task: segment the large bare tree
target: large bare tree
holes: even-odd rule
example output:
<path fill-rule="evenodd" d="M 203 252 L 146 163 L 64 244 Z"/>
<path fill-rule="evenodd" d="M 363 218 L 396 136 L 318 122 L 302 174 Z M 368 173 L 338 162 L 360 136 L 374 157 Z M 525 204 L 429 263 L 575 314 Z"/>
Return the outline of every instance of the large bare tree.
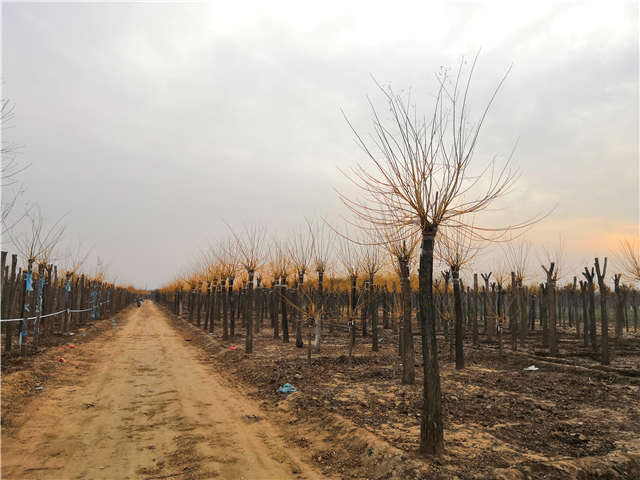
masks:
<path fill-rule="evenodd" d="M 470 87 L 478 56 L 468 66 L 463 60 L 453 75 L 446 69 L 437 74 L 437 85 L 431 110 L 426 116 L 420 115 L 410 96 L 401 94 L 377 84 L 384 98 L 388 112 L 385 120 L 377 107 L 370 101 L 374 132 L 371 137 L 362 137 L 348 120 L 357 141 L 365 153 L 368 163 L 358 165 L 349 172 L 343 172 L 359 190 L 359 197 L 339 194 L 345 205 L 363 221 L 382 226 L 406 225 L 421 236 L 419 271 L 419 321 L 421 329 L 424 376 L 424 397 L 419 450 L 424 454 L 440 454 L 444 449 L 440 378 L 435 329 L 435 311 L 432 292 L 434 242 L 440 227 L 447 226 L 460 229 L 470 236 L 478 237 L 529 225 L 531 221 L 498 229 L 476 226 L 472 229 L 461 220 L 461 215 L 482 212 L 507 192 L 516 179 L 516 172 L 510 168 L 512 154 L 499 166 L 494 157 L 479 165 L 474 160 L 483 124 L 491 106 L 510 69 L 499 80 L 475 121 L 471 118 L 469 100 Z"/>

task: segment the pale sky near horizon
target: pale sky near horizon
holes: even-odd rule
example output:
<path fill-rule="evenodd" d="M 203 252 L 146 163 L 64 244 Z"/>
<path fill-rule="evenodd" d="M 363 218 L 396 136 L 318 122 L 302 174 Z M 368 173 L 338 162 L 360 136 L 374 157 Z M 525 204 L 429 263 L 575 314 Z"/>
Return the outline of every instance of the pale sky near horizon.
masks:
<path fill-rule="evenodd" d="M 552 214 L 526 235 L 534 247 L 531 254 L 532 277 L 538 276 L 540 251 L 564 244 L 568 275 L 576 274 L 595 256 L 611 255 L 621 237 L 638 236 L 639 198 L 638 141 L 638 2 L 354 2 L 235 2 L 198 4 L 2 3 L 2 96 L 14 103 L 15 115 L 3 139 L 19 146 L 18 160 L 32 166 L 20 176 L 25 189 L 23 200 L 38 203 L 49 222 L 65 215 L 66 232 L 64 249 L 80 240 L 94 248 L 85 269 L 93 271 L 98 255 L 113 279 L 142 288 L 161 286 L 190 265 L 204 246 L 227 234 L 223 219 L 237 228 L 258 223 L 281 236 L 304 224 L 304 217 L 337 218 L 344 209 L 333 189 L 350 189 L 338 169 L 366 161 L 341 113 L 341 108 L 360 132 L 371 132 L 367 95 L 379 106 L 383 105 L 371 76 L 399 90 L 411 89 L 421 112 L 428 112 L 436 85 L 434 74 L 443 65 L 456 67 L 461 59 L 482 50 L 474 78 L 471 107 L 476 115 L 509 65 L 514 65 L 490 112 L 480 138 L 478 157 L 508 156 L 517 140 L 514 162 L 522 173 L 516 189 L 501 206 L 508 222 L 556 207 Z M 501 260 L 497 252 L 481 257 L 474 269 L 485 271 Z"/>

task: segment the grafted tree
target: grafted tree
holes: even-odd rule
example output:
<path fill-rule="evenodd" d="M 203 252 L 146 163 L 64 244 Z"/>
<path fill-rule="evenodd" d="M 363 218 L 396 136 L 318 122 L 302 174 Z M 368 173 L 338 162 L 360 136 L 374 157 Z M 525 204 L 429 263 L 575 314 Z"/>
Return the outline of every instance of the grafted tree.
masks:
<path fill-rule="evenodd" d="M 411 306 L 410 273 L 415 260 L 415 251 L 420 239 L 418 235 L 411 231 L 404 225 L 397 228 L 380 228 L 376 229 L 380 244 L 384 247 L 394 260 L 394 267 L 400 279 L 401 306 L 401 322 L 399 340 L 399 348 L 402 365 L 402 378 L 401 383 L 407 385 L 415 383 L 415 357 L 411 318 Z"/>
<path fill-rule="evenodd" d="M 418 113 L 410 98 L 379 85 L 391 119 L 385 121 L 370 101 L 374 132 L 371 141 L 367 140 L 349 123 L 368 160 L 366 165 L 359 164 L 349 173 L 344 173 L 359 190 L 361 197 L 340 195 L 345 205 L 362 220 L 377 225 L 396 227 L 400 224 L 413 228 L 421 237 L 419 280 L 419 321 L 421 328 L 424 377 L 424 397 L 419 450 L 424 454 L 439 454 L 444 450 L 440 378 L 435 331 L 435 311 L 432 291 L 434 242 L 440 227 L 449 226 L 464 230 L 472 237 L 494 234 L 506 229 L 474 228 L 460 221 L 461 215 L 481 212 L 505 194 L 516 180 L 516 173 L 510 169 L 511 156 L 499 167 L 493 158 L 475 170 L 473 161 L 484 119 L 509 71 L 500 79 L 476 121 L 471 121 L 469 109 L 469 90 L 477 59 L 477 55 L 467 71 L 464 61 L 452 77 L 446 69 L 437 76 L 438 84 L 431 113 L 424 117 Z M 529 225 L 530 221 L 521 224 L 507 226 L 506 230 Z"/>
<path fill-rule="evenodd" d="M 331 232 L 324 222 L 318 223 L 314 223 L 307 220 L 307 225 L 312 239 L 313 249 L 313 255 L 312 253 L 314 267 L 318 278 L 318 297 L 317 301 L 320 311 L 315 326 L 315 339 L 314 346 L 317 351 L 320 349 L 322 328 L 322 324 L 325 314 L 324 276 L 329 266 L 334 238 Z"/>
<path fill-rule="evenodd" d="M 221 276 L 221 291 L 223 303 L 222 308 L 222 314 L 223 340 L 227 340 L 230 335 L 233 337 L 235 333 L 235 328 L 233 296 L 233 285 L 239 269 L 239 255 L 233 238 L 229 237 L 221 241 L 216 251 L 217 259 L 220 266 Z"/>
<path fill-rule="evenodd" d="M 597 352 L 598 349 L 597 344 L 596 328 L 595 307 L 595 288 L 594 284 L 595 272 L 593 266 L 590 271 L 586 266 L 582 274 L 585 278 L 585 288 L 588 295 L 589 328 L 589 336 L 593 351 Z"/>
<path fill-rule="evenodd" d="M 378 341 L 377 309 L 378 305 L 374 285 L 375 275 L 379 272 L 383 265 L 383 257 L 381 254 L 380 249 L 375 242 L 370 244 L 362 244 L 360 247 L 361 250 L 360 255 L 361 270 L 368 275 L 368 281 L 365 281 L 365 291 L 366 299 L 363 311 L 363 336 L 366 336 L 366 331 L 367 317 L 370 319 L 372 328 L 372 347 L 373 351 L 378 351 Z"/>
<path fill-rule="evenodd" d="M 343 267 L 349 279 L 350 286 L 349 299 L 349 319 L 348 323 L 351 338 L 349 344 L 349 361 L 351 365 L 356 339 L 355 314 L 359 301 L 357 294 L 356 286 L 360 262 L 358 253 L 356 249 L 356 244 L 351 241 L 348 237 L 340 236 L 338 243 L 338 256 Z"/>
<path fill-rule="evenodd" d="M 304 345 L 302 333 L 302 324 L 303 316 L 302 311 L 305 298 L 303 294 L 304 281 L 305 275 L 312 261 L 315 247 L 314 242 L 314 237 L 308 229 L 300 229 L 291 236 L 289 243 L 289 253 L 297 278 L 297 296 L 298 308 L 296 311 L 296 346 L 301 349 Z"/>
<path fill-rule="evenodd" d="M 240 257 L 240 262 L 246 271 L 247 275 L 247 310 L 245 351 L 248 355 L 253 352 L 254 307 L 254 277 L 256 270 L 260 267 L 265 258 L 266 234 L 266 230 L 262 227 L 254 225 L 250 227 L 245 227 L 240 234 L 236 233 L 229 227 L 236 242 L 237 249 Z"/>
<path fill-rule="evenodd" d="M 466 234 L 465 230 L 454 227 L 443 227 L 437 240 L 436 245 L 436 257 L 450 268 L 454 298 L 455 330 L 455 357 L 456 369 L 464 369 L 464 355 L 463 346 L 464 336 L 463 313 L 460 271 L 463 267 L 468 265 L 474 258 L 478 251 L 478 246 L 474 244 L 472 237 Z M 473 222 L 468 222 L 472 229 Z"/>
<path fill-rule="evenodd" d="M 290 267 L 290 261 L 288 253 L 286 243 L 276 239 L 272 243 L 270 266 L 280 294 L 275 295 L 274 302 L 279 299 L 280 305 L 280 309 L 282 320 L 282 333 L 283 343 L 289 343 L 289 328 L 287 312 L 287 278 Z M 278 329 L 279 325 L 277 317 L 274 320 L 274 338 L 278 338 Z"/>
<path fill-rule="evenodd" d="M 529 324 L 526 312 L 526 296 L 524 286 L 526 275 L 531 244 L 528 241 L 523 240 L 515 242 L 511 242 L 506 245 L 505 252 L 506 259 L 511 269 L 514 282 L 517 286 L 516 291 L 512 293 L 518 296 L 515 300 L 515 309 L 519 314 L 519 326 L 512 333 L 515 342 L 515 334 L 518 330 L 521 346 L 525 345 L 527 337 Z M 517 324 L 518 319 L 512 319 L 512 323 Z"/>

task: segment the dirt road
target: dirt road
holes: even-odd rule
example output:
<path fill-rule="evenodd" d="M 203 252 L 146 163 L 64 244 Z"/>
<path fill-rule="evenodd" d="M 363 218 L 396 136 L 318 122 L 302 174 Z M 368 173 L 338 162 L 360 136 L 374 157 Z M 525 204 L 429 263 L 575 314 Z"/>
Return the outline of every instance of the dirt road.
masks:
<path fill-rule="evenodd" d="M 161 309 L 151 302 L 145 302 L 141 308 L 131 311 L 122 329 L 108 340 L 96 340 L 86 345 L 93 359 L 84 371 L 67 383 L 47 389 L 28 406 L 24 422 L 17 431 L 2 439 L 2 479 L 179 479 L 314 479 L 323 477 L 301 461 L 297 451 L 283 442 L 279 429 L 264 419 L 257 405 L 229 384 L 198 358 L 198 352 L 170 326 Z"/>

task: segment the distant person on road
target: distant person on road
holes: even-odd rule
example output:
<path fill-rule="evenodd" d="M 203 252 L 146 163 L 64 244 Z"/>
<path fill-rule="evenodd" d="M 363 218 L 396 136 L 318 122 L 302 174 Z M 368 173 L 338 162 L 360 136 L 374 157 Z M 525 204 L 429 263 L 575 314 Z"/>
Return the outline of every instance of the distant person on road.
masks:
<path fill-rule="evenodd" d="M 137 307 L 141 307 L 142 301 L 140 298 L 138 298 L 136 299 Z"/>

